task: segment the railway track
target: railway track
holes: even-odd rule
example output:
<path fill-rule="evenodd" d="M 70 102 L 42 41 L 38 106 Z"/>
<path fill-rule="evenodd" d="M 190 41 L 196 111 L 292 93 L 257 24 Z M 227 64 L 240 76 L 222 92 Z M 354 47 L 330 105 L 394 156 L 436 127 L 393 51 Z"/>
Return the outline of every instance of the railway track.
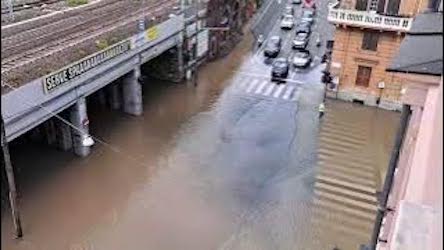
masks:
<path fill-rule="evenodd" d="M 57 3 L 62 1 L 64 0 L 37 0 L 39 1 L 34 1 L 26 2 L 19 4 L 17 4 L 13 5 L 13 12 L 18 12 L 23 10 L 30 9 L 35 7 L 39 7 L 45 4 L 52 4 Z M 2 5 L 1 12 L 1 14 L 8 14 L 9 12 L 9 8 L 4 5 Z"/>
<path fill-rule="evenodd" d="M 52 37 L 36 31 L 37 35 L 42 34 L 42 35 L 32 39 L 40 41 L 41 46 L 35 46 L 31 49 L 26 50 L 20 53 L 11 54 L 2 59 L 1 75 L 6 74 L 11 71 L 25 66 L 37 60 L 50 57 L 54 54 L 71 48 L 82 42 L 87 41 L 118 28 L 126 26 L 132 23 L 136 23 L 142 17 L 159 15 L 162 11 L 167 10 L 176 5 L 176 1 L 167 0 L 163 0 L 141 8 L 137 5 L 133 5 L 130 9 L 126 8 L 116 8 L 116 6 L 120 6 L 119 3 L 112 9 L 107 9 L 107 11 L 99 10 L 102 15 L 98 16 L 98 13 L 89 13 L 89 16 L 95 16 L 84 21 L 79 25 L 74 25 L 67 29 L 60 31 L 63 35 L 56 35 L 57 39 L 46 43 L 43 37 L 47 39 Z M 14 46 L 24 46 L 22 45 L 15 45 L 10 38 L 7 43 L 12 46 L 8 48 L 14 48 Z M 32 36 L 28 34 L 27 36 Z M 3 46 L 3 38 L 2 43 Z"/>
<path fill-rule="evenodd" d="M 98 22 L 105 21 L 110 18 L 115 16 L 114 12 L 118 12 L 123 13 L 122 9 L 124 6 L 123 2 L 119 1 L 103 7 L 98 10 L 100 11 L 89 11 L 82 15 L 78 15 L 69 17 L 48 25 L 34 29 L 25 31 L 15 35 L 4 38 L 1 42 L 2 45 L 1 54 L 2 59 L 30 49 L 44 45 L 48 41 L 55 40 L 75 32 L 78 30 Z"/>
<path fill-rule="evenodd" d="M 47 26 L 56 22 L 75 16 L 81 16 L 88 12 L 94 11 L 102 8 L 106 6 L 106 5 L 110 5 L 116 2 L 120 2 L 123 0 L 97 0 L 89 4 L 77 7 L 64 10 L 56 11 L 55 12 L 39 16 L 23 21 L 19 23 L 14 23 L 7 25 L 1 27 L 1 38 L 4 39 L 11 36 L 38 28 Z M 128 0 L 131 1 L 136 1 L 134 0 Z"/>

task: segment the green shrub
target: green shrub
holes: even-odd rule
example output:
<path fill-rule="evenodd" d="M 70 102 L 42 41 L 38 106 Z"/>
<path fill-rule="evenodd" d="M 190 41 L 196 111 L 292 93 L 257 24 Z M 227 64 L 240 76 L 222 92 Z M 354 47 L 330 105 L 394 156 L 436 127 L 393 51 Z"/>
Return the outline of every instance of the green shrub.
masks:
<path fill-rule="evenodd" d="M 68 5 L 68 6 L 73 7 L 79 6 L 80 5 L 87 4 L 88 2 L 88 0 L 66 0 L 66 1 Z"/>
<path fill-rule="evenodd" d="M 98 40 L 96 41 L 96 45 L 99 50 L 102 50 L 108 47 L 109 45 L 108 41 L 103 39 L 102 40 Z"/>

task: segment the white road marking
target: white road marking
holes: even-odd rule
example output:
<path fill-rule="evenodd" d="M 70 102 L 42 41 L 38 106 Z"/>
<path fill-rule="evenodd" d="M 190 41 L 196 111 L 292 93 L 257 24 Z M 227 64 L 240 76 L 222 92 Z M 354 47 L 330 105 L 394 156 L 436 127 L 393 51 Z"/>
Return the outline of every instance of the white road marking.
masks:
<path fill-rule="evenodd" d="M 274 83 L 270 83 L 268 87 L 264 93 L 262 94 L 265 96 L 269 96 L 272 92 L 274 88 L 276 85 Z"/>
<path fill-rule="evenodd" d="M 288 100 L 290 96 L 290 95 L 295 88 L 294 86 L 289 86 L 283 96 L 283 99 Z"/>
<path fill-rule="evenodd" d="M 259 79 L 254 79 L 250 84 L 246 92 L 249 93 L 252 91 L 255 86 L 259 83 Z"/>
<path fill-rule="evenodd" d="M 265 78 L 269 79 L 270 77 L 270 75 L 268 74 L 259 74 L 255 72 L 251 71 L 241 70 L 233 70 L 232 72 L 246 76 L 254 77 Z M 288 82 L 296 84 L 304 84 L 304 82 L 299 81 L 290 79 L 286 79 L 286 82 Z"/>
<path fill-rule="evenodd" d="M 280 85 L 277 89 L 273 96 L 273 97 L 278 98 L 281 93 L 285 87 L 285 85 Z"/>
<path fill-rule="evenodd" d="M 268 82 L 267 81 L 263 81 L 259 86 L 255 92 L 255 94 L 257 94 L 261 93 L 263 89 Z"/>

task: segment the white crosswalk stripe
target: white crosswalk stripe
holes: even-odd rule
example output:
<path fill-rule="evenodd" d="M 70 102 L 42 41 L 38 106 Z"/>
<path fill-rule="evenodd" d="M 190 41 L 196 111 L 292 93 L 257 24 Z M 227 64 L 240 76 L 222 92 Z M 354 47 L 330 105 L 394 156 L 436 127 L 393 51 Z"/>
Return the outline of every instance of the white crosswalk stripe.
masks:
<path fill-rule="evenodd" d="M 273 83 L 270 83 L 268 86 L 268 87 L 263 94 L 265 96 L 269 96 L 272 92 L 273 90 L 277 85 Z"/>
<path fill-rule="evenodd" d="M 267 82 L 268 81 L 263 81 L 256 90 L 255 93 L 256 94 L 257 94 L 261 93 L 265 86 L 266 86 Z"/>
<path fill-rule="evenodd" d="M 285 87 L 285 85 L 280 85 L 277 89 L 275 93 L 274 91 L 273 97 L 278 98 Z"/>
<path fill-rule="evenodd" d="M 234 85 L 233 91 L 240 92 L 268 97 L 276 98 L 287 101 L 295 101 L 299 98 L 296 96 L 300 91 L 299 87 L 289 84 L 279 84 L 272 82 L 268 79 L 251 77 L 246 77 L 238 80 L 238 84 Z"/>
<path fill-rule="evenodd" d="M 293 90 L 296 88 L 293 86 L 289 86 L 283 96 L 283 99 L 288 100 L 290 96 L 293 92 Z"/>
<path fill-rule="evenodd" d="M 245 91 L 248 93 L 250 93 L 259 82 L 259 79 L 254 79 L 249 85 L 247 90 Z"/>

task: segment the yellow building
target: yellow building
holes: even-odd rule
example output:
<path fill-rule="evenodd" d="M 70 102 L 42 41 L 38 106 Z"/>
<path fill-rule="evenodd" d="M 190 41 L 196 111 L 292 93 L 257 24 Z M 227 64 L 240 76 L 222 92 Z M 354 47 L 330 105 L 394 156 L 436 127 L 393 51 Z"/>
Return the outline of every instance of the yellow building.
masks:
<path fill-rule="evenodd" d="M 385 109 L 400 110 L 401 106 L 400 99 L 404 81 L 394 73 L 385 70 L 390 64 L 397 52 L 402 41 L 412 24 L 414 15 L 430 8 L 434 5 L 440 4 L 440 1 L 431 0 L 344 0 L 331 6 L 328 15 L 328 20 L 336 26 L 330 71 L 336 86 L 329 91 L 329 95 L 348 101 L 359 101 L 371 106 L 378 106 Z"/>

